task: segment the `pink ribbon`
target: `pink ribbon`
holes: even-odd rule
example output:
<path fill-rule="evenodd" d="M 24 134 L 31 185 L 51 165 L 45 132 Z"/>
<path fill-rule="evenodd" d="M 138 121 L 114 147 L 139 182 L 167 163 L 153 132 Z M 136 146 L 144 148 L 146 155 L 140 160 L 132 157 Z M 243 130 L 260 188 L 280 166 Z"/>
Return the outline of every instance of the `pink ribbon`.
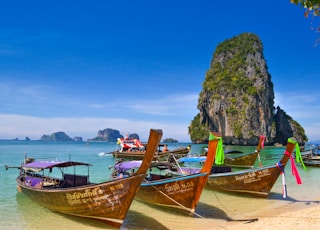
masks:
<path fill-rule="evenodd" d="M 260 134 L 260 139 L 262 139 L 261 146 L 262 150 L 264 148 L 265 136 L 261 135 Z"/>
<path fill-rule="evenodd" d="M 285 155 L 291 156 L 290 157 L 292 171 L 292 175 L 295 176 L 297 184 L 302 184 L 302 181 L 300 177 L 299 173 L 295 164 L 295 162 L 290 152 L 286 151 L 285 150 Z"/>

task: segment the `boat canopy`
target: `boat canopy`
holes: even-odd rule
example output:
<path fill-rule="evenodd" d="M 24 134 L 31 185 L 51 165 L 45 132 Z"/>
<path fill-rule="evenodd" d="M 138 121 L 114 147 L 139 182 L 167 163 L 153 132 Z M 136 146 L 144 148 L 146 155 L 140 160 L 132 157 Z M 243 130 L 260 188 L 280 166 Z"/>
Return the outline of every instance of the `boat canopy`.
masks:
<path fill-rule="evenodd" d="M 115 165 L 115 169 L 119 172 L 124 172 L 131 169 L 140 167 L 142 162 L 141 160 L 136 160 L 138 161 L 126 161 L 119 163 Z"/>
<path fill-rule="evenodd" d="M 202 156 L 192 157 L 186 156 L 188 157 L 183 157 L 178 159 L 178 162 L 182 163 L 187 162 L 205 162 L 206 160 L 206 156 Z"/>
<path fill-rule="evenodd" d="M 135 160 L 131 161 L 126 161 L 119 163 L 114 166 L 115 170 L 117 170 L 117 172 L 122 173 L 132 169 L 140 167 L 142 162 L 141 160 Z M 152 162 L 150 168 L 155 167 L 159 169 L 160 170 L 167 170 L 165 169 L 175 170 L 175 166 L 169 163 L 163 162 Z"/>
<path fill-rule="evenodd" d="M 36 169 L 40 170 L 53 168 L 56 167 L 63 167 L 78 166 L 82 165 L 87 166 L 92 166 L 89 164 L 80 162 L 68 161 L 61 161 L 63 162 L 57 161 L 35 161 L 30 163 L 22 165 L 22 168 L 25 170 Z"/>

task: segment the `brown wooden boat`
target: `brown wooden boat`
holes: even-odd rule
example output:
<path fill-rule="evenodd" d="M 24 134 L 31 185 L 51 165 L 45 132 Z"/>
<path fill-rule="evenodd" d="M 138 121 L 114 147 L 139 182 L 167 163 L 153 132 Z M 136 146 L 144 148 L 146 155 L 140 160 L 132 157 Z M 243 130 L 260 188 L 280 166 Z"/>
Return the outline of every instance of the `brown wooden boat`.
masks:
<path fill-rule="evenodd" d="M 304 165 L 309 166 L 314 166 L 319 167 L 320 165 L 320 156 L 318 155 L 314 155 L 310 154 L 308 155 L 303 155 L 302 158 Z"/>
<path fill-rule="evenodd" d="M 252 153 L 247 153 L 239 155 L 235 157 L 226 157 L 224 161 L 224 165 L 226 166 L 237 167 L 253 167 L 255 163 L 259 153 L 260 152 L 256 151 Z"/>
<path fill-rule="evenodd" d="M 108 181 L 101 183 L 89 183 L 89 175 L 67 174 L 62 173 L 66 167 L 84 166 L 89 167 L 89 164 L 69 161 L 62 162 L 52 161 L 33 161 L 22 164 L 20 168 L 21 172 L 17 179 L 18 186 L 18 190 L 25 194 L 38 204 L 50 210 L 66 214 L 82 217 L 100 220 L 113 226 L 120 227 L 139 188 L 141 183 L 146 176 L 146 172 L 150 166 L 153 156 L 162 137 L 162 131 L 151 129 L 146 153 L 141 165 L 137 171 L 129 177 Z M 56 169 L 60 169 L 63 177 L 59 178 L 44 176 L 43 172 L 47 170 L 51 172 Z"/>
<path fill-rule="evenodd" d="M 227 154 L 228 156 L 225 156 L 223 165 L 218 165 L 214 164 L 213 166 L 217 171 L 221 167 L 226 168 L 230 167 L 247 168 L 254 167 L 254 165 L 260 153 L 264 140 L 264 136 L 261 135 L 257 146 L 254 153 L 242 153 L 238 151 L 231 151 L 237 154 L 236 156 L 230 156 L 232 154 Z M 195 162 L 201 163 L 205 161 L 205 156 L 187 156 L 182 158 L 179 158 L 178 162 L 182 163 L 197 163 Z M 228 170 L 231 171 L 231 168 Z M 259 159 L 260 161 L 260 156 Z"/>
<path fill-rule="evenodd" d="M 224 164 L 225 166 L 238 167 L 253 167 L 256 161 L 256 160 L 260 153 L 260 151 L 264 142 L 264 139 L 265 137 L 261 135 L 259 138 L 259 141 L 254 153 L 246 153 L 237 155 L 234 157 L 229 157 L 229 154 L 224 160 Z M 260 156 L 259 159 L 260 161 Z"/>
<path fill-rule="evenodd" d="M 320 167 L 320 159 L 305 159 L 304 157 L 303 162 L 305 166 L 311 166 Z"/>
<path fill-rule="evenodd" d="M 155 152 L 153 161 L 154 160 L 165 160 L 169 159 L 171 155 L 175 156 L 177 158 L 183 157 L 187 155 L 188 154 L 190 150 L 188 147 L 184 148 L 185 147 L 177 148 L 172 150 L 166 151 L 165 152 L 159 149 L 161 147 L 158 147 L 158 150 Z M 112 152 L 112 154 L 115 158 L 122 159 L 139 160 L 143 159 L 146 152 L 147 151 L 142 150 L 132 151 L 119 151 L 121 150 Z"/>
<path fill-rule="evenodd" d="M 175 208 L 181 210 L 190 214 L 194 214 L 195 209 L 199 201 L 201 193 L 204 188 L 212 166 L 216 153 L 217 146 L 219 138 L 221 139 L 220 134 L 215 134 L 215 137 L 211 140 L 209 140 L 209 148 L 207 158 L 202 168 L 196 173 L 187 174 L 176 173 L 169 169 L 163 164 L 159 164 L 158 169 L 154 168 L 150 171 L 149 177 L 146 180 L 142 182 L 139 190 L 136 196 L 136 199 L 153 205 L 156 205 Z"/>
<path fill-rule="evenodd" d="M 303 149 L 305 150 L 300 154 L 302 154 L 302 158 L 304 165 L 309 166 L 314 166 L 319 167 L 320 165 L 320 149 L 319 145 L 311 145 L 308 150 Z"/>
<path fill-rule="evenodd" d="M 288 142 L 285 153 L 281 160 L 276 164 L 268 166 L 257 168 L 246 169 L 238 171 L 233 172 L 217 173 L 213 173 L 209 176 L 206 188 L 213 190 L 217 190 L 227 192 L 235 192 L 239 193 L 248 194 L 260 197 L 267 197 L 274 184 L 278 178 L 281 172 L 282 172 L 280 168 L 284 168 L 286 166 L 287 162 L 295 147 L 295 143 Z"/>

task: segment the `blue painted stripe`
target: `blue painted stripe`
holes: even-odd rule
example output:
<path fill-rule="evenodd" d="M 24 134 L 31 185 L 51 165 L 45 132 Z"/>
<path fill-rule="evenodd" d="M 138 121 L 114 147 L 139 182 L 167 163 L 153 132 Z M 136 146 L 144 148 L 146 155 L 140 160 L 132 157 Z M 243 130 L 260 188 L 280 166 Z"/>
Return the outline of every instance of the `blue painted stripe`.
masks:
<path fill-rule="evenodd" d="M 154 181 L 143 182 L 141 185 L 143 187 L 158 185 L 163 184 L 170 183 L 174 182 L 181 181 L 194 178 L 205 176 L 208 174 L 206 173 L 200 173 L 202 174 L 197 174 L 189 175 L 178 177 L 173 178 L 165 179 Z"/>

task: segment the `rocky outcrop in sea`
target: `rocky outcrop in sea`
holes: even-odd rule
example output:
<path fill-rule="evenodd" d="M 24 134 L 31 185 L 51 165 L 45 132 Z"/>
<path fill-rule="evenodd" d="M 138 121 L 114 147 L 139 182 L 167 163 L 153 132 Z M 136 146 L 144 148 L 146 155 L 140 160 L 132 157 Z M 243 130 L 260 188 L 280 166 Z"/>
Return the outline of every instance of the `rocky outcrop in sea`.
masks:
<path fill-rule="evenodd" d="M 288 138 L 294 136 L 301 145 L 307 140 L 303 127 L 296 121 L 288 115 L 280 107 L 274 108 L 274 93 L 273 84 L 271 80 L 271 75 L 268 71 L 266 60 L 264 59 L 262 43 L 256 34 L 249 33 L 243 33 L 219 44 L 214 52 L 210 67 L 206 74 L 202 90 L 199 95 L 198 104 L 199 113 L 193 119 L 189 127 L 189 131 L 190 137 L 193 143 L 202 143 L 207 142 L 209 130 L 221 132 L 225 144 L 244 145 L 255 145 L 258 143 L 260 134 L 266 136 L 266 144 L 273 144 L 278 143 L 286 145 Z"/>
<path fill-rule="evenodd" d="M 63 132 L 56 132 L 50 135 L 43 135 L 40 140 L 43 141 L 74 141 L 74 140 Z"/>
<path fill-rule="evenodd" d="M 117 142 L 118 137 L 119 138 L 123 138 L 123 135 L 120 134 L 119 130 L 115 130 L 110 128 L 106 128 L 106 129 L 98 131 L 98 136 L 94 138 L 90 139 L 87 140 L 91 142 L 97 141 L 110 142 Z M 128 134 L 129 139 L 130 138 L 137 139 L 139 140 L 139 135 L 135 133 L 131 133 L 133 134 Z"/>

